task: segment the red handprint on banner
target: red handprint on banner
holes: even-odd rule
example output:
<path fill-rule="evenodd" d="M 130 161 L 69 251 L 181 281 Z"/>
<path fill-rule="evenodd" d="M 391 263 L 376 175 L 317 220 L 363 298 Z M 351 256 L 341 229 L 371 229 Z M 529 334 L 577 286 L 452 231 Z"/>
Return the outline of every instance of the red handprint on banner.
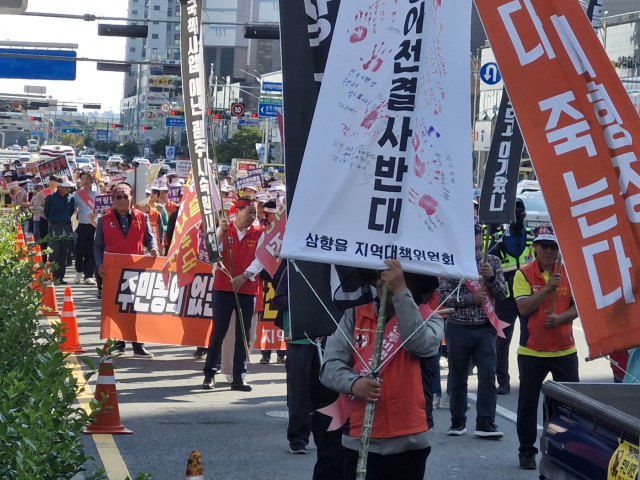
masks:
<path fill-rule="evenodd" d="M 419 194 L 412 188 L 409 193 L 409 202 L 422 208 L 428 217 L 432 215 L 436 212 L 438 206 L 438 202 L 434 198 L 427 194 L 425 194 L 419 197 Z"/>

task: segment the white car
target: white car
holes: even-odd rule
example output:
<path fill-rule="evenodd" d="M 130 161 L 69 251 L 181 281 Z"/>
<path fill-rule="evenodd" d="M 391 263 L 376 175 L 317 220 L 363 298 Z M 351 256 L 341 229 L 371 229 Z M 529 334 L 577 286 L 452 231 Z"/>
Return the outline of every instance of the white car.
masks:
<path fill-rule="evenodd" d="M 542 225 L 547 225 L 551 224 L 551 220 L 549 214 L 546 204 L 541 192 L 530 191 L 517 195 L 518 198 L 522 199 L 525 205 L 526 212 L 525 221 L 525 226 L 528 228 L 534 229 Z"/>
<path fill-rule="evenodd" d="M 528 192 L 540 192 L 541 190 L 538 180 L 521 180 L 517 185 L 517 194 L 520 194 Z"/>
<path fill-rule="evenodd" d="M 77 167 L 82 169 L 83 170 L 93 171 L 94 167 L 94 163 L 93 163 L 92 159 L 84 156 L 80 157 L 76 157 L 76 161 Z"/>

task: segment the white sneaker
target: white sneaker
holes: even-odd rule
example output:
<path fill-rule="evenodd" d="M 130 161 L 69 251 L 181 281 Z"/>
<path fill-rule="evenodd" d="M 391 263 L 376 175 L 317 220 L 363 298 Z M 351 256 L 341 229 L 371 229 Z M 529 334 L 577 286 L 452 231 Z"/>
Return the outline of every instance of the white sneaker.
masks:
<path fill-rule="evenodd" d="M 433 408 L 434 410 L 440 408 L 441 408 L 441 399 L 442 397 L 436 394 L 436 395 L 433 396 Z"/>
<path fill-rule="evenodd" d="M 86 285 L 96 285 L 97 283 L 95 279 L 91 277 L 87 278 L 82 282 Z"/>
<path fill-rule="evenodd" d="M 79 284 L 81 281 L 83 276 L 83 272 L 76 272 L 75 278 L 74 281 L 75 284 Z"/>

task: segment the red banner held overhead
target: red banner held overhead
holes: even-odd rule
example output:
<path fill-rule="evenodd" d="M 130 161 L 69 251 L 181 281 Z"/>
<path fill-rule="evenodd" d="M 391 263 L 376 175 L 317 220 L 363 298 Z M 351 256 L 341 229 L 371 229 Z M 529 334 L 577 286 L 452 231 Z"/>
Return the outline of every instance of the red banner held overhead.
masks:
<path fill-rule="evenodd" d="M 282 246 L 282 242 L 286 225 L 286 201 L 283 200 L 279 207 L 274 220 L 265 233 L 264 241 L 258 247 L 256 251 L 256 256 L 260 261 L 271 277 L 274 276 L 282 260 L 279 256 Z"/>
<path fill-rule="evenodd" d="M 529 0 L 476 0 L 476 4 L 491 43 L 551 214 L 587 339 L 591 358 L 640 345 L 640 305 L 633 294 L 640 288 L 640 252 L 637 248 L 640 234 L 640 120 L 579 2 L 552 0 L 533 2 Z"/>

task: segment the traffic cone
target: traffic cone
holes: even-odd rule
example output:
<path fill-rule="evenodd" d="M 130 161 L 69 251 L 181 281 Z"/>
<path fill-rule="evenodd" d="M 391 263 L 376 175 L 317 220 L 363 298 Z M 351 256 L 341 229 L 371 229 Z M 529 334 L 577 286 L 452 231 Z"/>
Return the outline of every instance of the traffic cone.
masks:
<path fill-rule="evenodd" d="M 58 308 L 55 289 L 52 283 L 47 283 L 44 287 L 44 292 L 41 301 L 39 310 L 41 316 L 61 316 Z"/>
<path fill-rule="evenodd" d="M 113 358 L 107 355 L 100 366 L 94 397 L 97 402 L 102 401 L 103 395 L 107 397 L 100 411 L 96 414 L 94 423 L 85 427 L 82 431 L 86 434 L 133 434 L 134 432 L 123 427 L 121 423 L 117 398 L 116 384 L 113 367 Z"/>
<path fill-rule="evenodd" d="M 197 480 L 204 480 L 204 476 L 203 469 L 202 460 L 200 452 L 196 451 L 192 451 L 190 455 L 189 455 L 186 472 L 186 479 Z"/>
<path fill-rule="evenodd" d="M 18 226 L 16 235 L 14 241 L 14 248 L 15 252 L 19 255 L 20 259 L 24 259 L 27 253 L 25 238 L 23 230 L 21 226 Z"/>
<path fill-rule="evenodd" d="M 67 352 L 87 352 L 79 345 L 79 338 L 77 326 L 77 321 L 75 311 L 75 307 L 72 295 L 71 287 L 67 286 L 65 290 L 62 315 L 61 316 L 61 329 L 62 335 L 66 338 L 63 344 L 59 345 L 61 350 Z"/>

